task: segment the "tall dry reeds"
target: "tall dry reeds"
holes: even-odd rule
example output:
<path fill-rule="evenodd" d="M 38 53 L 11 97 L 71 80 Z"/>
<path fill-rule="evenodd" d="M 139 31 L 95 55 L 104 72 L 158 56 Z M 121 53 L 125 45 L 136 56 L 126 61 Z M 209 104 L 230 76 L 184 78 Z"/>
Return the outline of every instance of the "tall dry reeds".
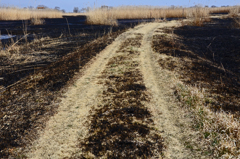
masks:
<path fill-rule="evenodd" d="M 110 9 L 103 9 L 99 8 L 90 10 L 90 11 L 87 15 L 87 23 L 90 24 L 112 25 L 117 25 L 117 19 L 147 19 L 172 18 L 176 18 L 197 17 L 208 17 L 210 11 L 206 8 L 161 8 L 151 7 L 131 6 L 127 6 L 125 7 L 118 7 Z"/>
<path fill-rule="evenodd" d="M 231 11 L 229 10 L 233 7 L 217 7 L 213 8 L 209 8 L 210 13 L 213 14 L 227 14 Z"/>
<path fill-rule="evenodd" d="M 209 9 L 205 8 L 190 8 L 192 9 L 188 9 L 187 16 L 188 19 L 190 19 L 192 20 L 188 22 L 187 25 L 199 26 L 203 26 L 204 22 L 206 22 L 210 21 L 209 14 Z"/>
<path fill-rule="evenodd" d="M 62 12 L 56 10 L 46 9 L 41 10 L 33 9 L 24 9 L 14 8 L 10 8 L 6 7 L 8 8 L 0 8 L 0 20 L 27 20 L 34 19 L 51 18 L 62 18 Z"/>
<path fill-rule="evenodd" d="M 235 6 L 237 7 L 232 7 L 229 12 L 229 17 L 237 17 L 239 15 L 240 11 L 240 6 Z"/>

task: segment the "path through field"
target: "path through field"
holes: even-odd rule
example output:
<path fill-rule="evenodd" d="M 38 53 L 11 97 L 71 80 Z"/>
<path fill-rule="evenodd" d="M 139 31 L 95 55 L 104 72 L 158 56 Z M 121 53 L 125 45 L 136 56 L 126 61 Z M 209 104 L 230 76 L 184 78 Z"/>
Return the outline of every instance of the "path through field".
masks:
<path fill-rule="evenodd" d="M 60 104 L 57 114 L 48 121 L 45 129 L 40 134 L 40 138 L 34 142 L 26 156 L 30 158 L 102 158 L 133 158 L 137 157 L 142 158 L 194 158 L 193 154 L 188 150 L 184 144 L 184 140 L 190 135 L 194 135 L 187 126 L 191 123 L 188 118 L 184 117 L 184 112 L 180 109 L 178 104 L 172 96 L 171 86 L 174 79 L 174 75 L 167 71 L 160 68 L 156 60 L 160 55 L 153 52 L 151 46 L 152 39 L 155 29 L 174 26 L 178 25 L 176 21 L 163 23 L 152 23 L 142 24 L 122 34 L 110 45 L 88 64 L 83 74 L 68 91 Z"/>

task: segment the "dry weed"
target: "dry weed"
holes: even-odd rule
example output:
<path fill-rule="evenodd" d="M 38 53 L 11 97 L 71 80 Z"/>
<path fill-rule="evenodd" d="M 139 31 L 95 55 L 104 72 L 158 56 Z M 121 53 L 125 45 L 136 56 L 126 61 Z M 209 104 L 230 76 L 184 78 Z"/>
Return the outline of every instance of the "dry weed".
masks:
<path fill-rule="evenodd" d="M 191 19 L 191 21 L 186 23 L 187 25 L 198 26 L 203 26 L 204 22 L 208 22 L 210 21 L 209 14 L 209 9 L 205 8 L 194 8 L 196 9 L 189 10 L 187 17 L 187 18 Z M 183 25 L 185 25 L 184 23 Z"/>
<path fill-rule="evenodd" d="M 96 10 L 93 12 L 88 13 L 87 24 L 91 24 L 104 25 L 111 25 L 116 26 L 118 25 L 117 20 L 112 16 L 114 15 L 110 13 L 106 10 L 102 10 L 98 9 L 99 10 Z"/>
<path fill-rule="evenodd" d="M 31 24 L 34 25 L 40 25 L 44 24 L 45 20 L 43 19 L 36 18 L 32 18 L 31 20 Z"/>

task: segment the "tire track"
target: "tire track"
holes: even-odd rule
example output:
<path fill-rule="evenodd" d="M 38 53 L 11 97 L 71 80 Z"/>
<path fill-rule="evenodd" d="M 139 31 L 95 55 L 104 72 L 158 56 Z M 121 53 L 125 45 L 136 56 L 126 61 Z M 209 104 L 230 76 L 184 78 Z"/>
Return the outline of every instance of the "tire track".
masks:
<path fill-rule="evenodd" d="M 193 153 L 188 150 L 184 144 L 184 140 L 195 134 L 189 129 L 190 121 L 187 117 L 183 117 L 184 113 L 180 108 L 180 107 L 174 100 L 172 96 L 171 88 L 174 82 L 174 75 L 165 70 L 161 69 L 157 61 L 158 57 L 153 53 L 151 46 L 152 38 L 155 30 L 159 28 L 172 27 L 177 26 L 178 23 L 175 21 L 170 21 L 172 22 L 163 23 L 160 25 L 156 25 L 155 29 L 153 29 L 146 34 L 143 38 L 141 50 L 141 56 L 142 70 L 146 86 L 150 91 L 153 94 L 152 99 L 148 106 L 153 113 L 153 118 L 156 124 L 156 127 L 162 132 L 161 134 L 165 141 L 166 149 L 164 152 L 164 158 L 168 158 L 171 159 L 176 158 L 181 159 L 192 158 L 196 158 Z"/>
<path fill-rule="evenodd" d="M 89 128 L 89 134 L 82 143 L 78 146 L 82 148 L 83 154 L 74 155 L 72 158 L 144 158 L 160 157 L 163 147 L 163 140 L 158 131 L 154 130 L 154 124 L 151 113 L 145 105 L 150 99 L 149 94 L 143 82 L 142 74 L 139 69 L 139 60 L 137 60 L 140 54 L 137 50 L 141 45 L 142 38 L 142 34 L 135 34 L 137 33 L 131 35 L 120 47 L 115 56 L 111 58 L 106 67 L 101 78 L 105 88 L 101 97 L 102 103 L 92 112 L 88 118 L 90 119 L 89 123 L 87 124 Z"/>
<path fill-rule="evenodd" d="M 99 54 L 95 59 L 90 61 L 83 73 L 84 74 L 69 90 L 64 96 L 65 96 L 59 106 L 58 113 L 54 116 L 47 122 L 45 130 L 42 131 L 38 140 L 34 141 L 25 154 L 29 158 L 69 158 L 73 154 L 81 151 L 79 147 L 77 147 L 78 139 L 84 138 L 88 132 L 88 128 L 84 124 L 88 119 L 87 117 L 92 108 L 97 106 L 99 102 L 97 97 L 102 93 L 103 85 L 98 84 L 99 80 L 98 78 L 101 74 L 101 73 L 105 68 L 108 62 L 113 56 L 117 49 L 124 40 L 136 30 L 139 28 L 138 26 L 122 34 L 110 45 Z"/>
<path fill-rule="evenodd" d="M 86 70 L 84 74 L 66 94 L 66 98 L 63 99 L 57 114 L 48 122 L 45 130 L 39 139 L 33 145 L 27 155 L 30 158 L 165 158 L 191 158 L 190 152 L 187 151 L 181 141 L 183 139 L 185 131 L 177 125 L 189 121 L 181 118 L 178 105 L 172 101 L 172 97 L 169 96 L 170 83 L 172 79 L 169 73 L 160 69 L 151 48 L 151 41 L 154 30 L 159 27 L 174 26 L 178 24 L 175 21 L 168 23 L 150 23 L 140 25 L 122 34 L 98 56 Z"/>
<path fill-rule="evenodd" d="M 66 97 L 62 99 L 59 107 L 58 112 L 55 116 L 51 117 L 47 123 L 44 131 L 40 133 L 40 138 L 33 143 L 26 154 L 27 157 L 40 159 L 41 158 L 68 158 L 73 152 L 79 151 L 78 147 L 76 147 L 79 137 L 86 135 L 86 128 L 83 124 L 87 119 L 86 117 L 91 108 L 90 106 L 94 106 L 98 103 L 97 98 L 102 87 L 97 84 L 97 78 L 104 68 L 108 61 L 112 56 L 116 49 L 125 38 L 128 33 L 127 31 L 119 36 L 116 40 L 99 54 L 95 59 L 91 60 L 83 73 L 84 74 L 69 90 L 64 96 Z"/>

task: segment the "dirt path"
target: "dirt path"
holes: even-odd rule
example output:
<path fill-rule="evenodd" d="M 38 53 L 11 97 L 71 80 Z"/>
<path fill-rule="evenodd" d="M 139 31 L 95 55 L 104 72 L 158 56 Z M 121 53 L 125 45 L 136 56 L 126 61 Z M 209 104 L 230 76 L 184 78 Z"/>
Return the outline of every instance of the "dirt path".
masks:
<path fill-rule="evenodd" d="M 150 94 L 150 101 L 138 101 L 138 99 L 128 98 L 141 104 L 141 109 L 150 114 L 146 118 L 140 117 L 135 113 L 122 115 L 122 116 L 137 116 L 129 118 L 128 123 L 134 121 L 131 126 L 135 126 L 136 132 L 140 134 L 135 138 L 128 138 L 127 141 L 136 144 L 139 149 L 149 148 L 152 153 L 142 155 L 146 157 L 160 155 L 157 157 L 176 158 L 193 158 L 183 144 L 184 137 L 189 134 L 188 129 L 183 126 L 188 126 L 189 120 L 183 118 L 182 112 L 174 101 L 170 91 L 171 83 L 175 76 L 164 70 L 161 70 L 156 60 L 158 56 L 152 52 L 151 41 L 154 32 L 157 28 L 169 26 L 176 26 L 177 22 L 169 22 L 167 23 L 154 23 L 142 24 L 122 34 L 110 45 L 93 60 L 90 62 L 89 67 L 85 70 L 84 74 L 69 90 L 65 95 L 61 103 L 57 114 L 48 121 L 46 128 L 41 134 L 39 140 L 35 141 L 26 156 L 30 158 L 68 158 L 75 154 L 83 150 L 79 146 L 79 140 L 87 137 L 91 138 L 98 130 L 91 132 L 86 122 L 90 120 L 89 116 L 95 117 L 101 109 L 95 109 L 95 114 L 91 113 L 93 108 L 96 108 L 102 105 L 103 101 L 116 102 L 116 94 L 112 91 L 103 95 L 104 90 L 112 90 L 112 85 L 124 92 L 117 92 L 123 96 L 132 92 L 142 93 L 141 98 L 147 96 L 146 94 Z M 140 88 L 137 89 L 124 90 L 117 85 L 125 85 L 115 81 L 120 78 L 123 80 L 138 80 L 133 84 Z M 151 121 L 150 118 L 154 121 L 152 123 L 143 125 L 145 131 L 149 131 L 147 137 L 139 133 L 139 127 L 136 128 L 136 122 L 145 122 L 145 120 Z M 119 111 L 117 108 L 107 106 L 109 110 L 102 114 Z M 157 150 L 161 150 L 161 137 L 164 140 L 163 145 L 167 148 L 162 152 L 156 153 Z M 127 47 L 126 40 L 131 39 L 135 46 Z M 119 64 L 119 57 L 123 58 L 129 58 L 123 63 Z M 117 77 L 114 82 L 104 79 L 108 77 L 114 78 L 111 76 Z M 134 77 L 125 78 L 123 76 L 130 73 Z M 110 86 L 108 88 L 100 82 L 103 80 Z M 92 153 L 96 152 L 92 146 L 85 149 L 90 149 Z M 125 155 L 134 155 L 133 152 L 126 152 L 124 151 Z M 98 151 L 96 155 L 103 156 L 102 152 Z M 115 67 L 120 68 L 121 77 Z M 103 152 L 109 155 L 114 155 L 107 152 Z M 130 56 L 132 61 L 128 62 Z M 101 125 L 101 120 L 99 124 L 97 121 L 97 125 Z M 153 125 L 151 128 L 146 125 Z M 121 97 L 123 101 L 125 97 Z M 156 143 L 152 141 L 156 139 Z M 140 47 L 137 46 L 140 42 Z M 153 126 L 156 131 L 153 131 Z M 137 154 L 141 157 L 140 153 Z M 147 147 L 145 143 L 148 143 Z"/>
<path fill-rule="evenodd" d="M 171 89 L 173 85 L 175 79 L 173 74 L 166 70 L 160 68 L 157 61 L 161 55 L 153 52 L 151 46 L 152 36 L 157 33 L 152 30 L 143 37 L 141 58 L 142 64 L 142 69 L 146 86 L 153 93 L 153 98 L 151 102 L 148 107 L 152 110 L 154 116 L 154 120 L 156 125 L 162 133 L 161 134 L 165 141 L 166 146 L 166 150 L 163 157 L 170 158 L 192 158 L 197 156 L 189 151 L 184 144 L 184 139 L 188 139 L 190 135 L 194 135 L 192 131 L 188 127 L 190 123 L 189 119 L 184 117 L 184 112 L 180 109 L 179 104 L 174 101 L 173 93 Z M 171 21 L 173 22 L 164 23 L 160 25 L 157 25 L 157 29 L 162 28 L 168 27 L 172 27 L 177 25 L 177 21 Z"/>
<path fill-rule="evenodd" d="M 98 101 L 96 99 L 100 92 L 101 86 L 96 83 L 98 82 L 97 78 L 100 74 L 104 68 L 109 59 L 112 55 L 112 53 L 116 51 L 116 48 L 120 43 L 126 34 L 122 34 L 121 36 L 116 39 L 116 42 L 109 46 L 100 54 L 96 58 L 89 62 L 90 67 L 85 70 L 84 74 L 69 90 L 65 95 L 65 98 L 63 98 L 58 110 L 58 113 L 49 120 L 44 131 L 41 134 L 39 139 L 33 145 L 30 151 L 27 155 L 30 158 L 62 158 L 70 156 L 73 152 L 77 151 L 77 142 L 79 137 L 85 135 L 86 128 L 82 125 L 87 120 L 86 118 L 92 105 L 97 105 Z"/>

